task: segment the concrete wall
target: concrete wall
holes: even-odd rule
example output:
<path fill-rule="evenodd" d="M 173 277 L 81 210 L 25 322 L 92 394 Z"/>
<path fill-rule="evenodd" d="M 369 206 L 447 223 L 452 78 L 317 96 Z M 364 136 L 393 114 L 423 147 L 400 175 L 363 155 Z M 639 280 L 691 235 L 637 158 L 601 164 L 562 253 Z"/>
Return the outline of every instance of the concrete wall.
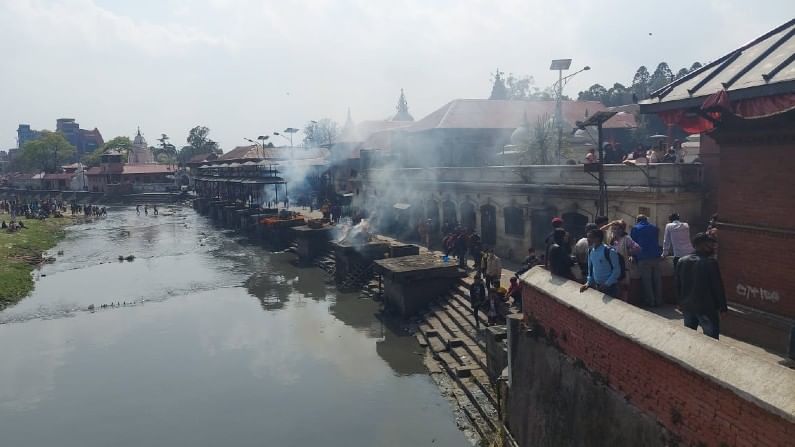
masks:
<path fill-rule="evenodd" d="M 511 429 L 524 445 L 566 445 L 570 439 L 573 445 L 658 445 L 671 439 L 682 445 L 725 446 L 789 446 L 795 437 L 795 371 L 751 355 L 660 317 L 593 291 L 579 293 L 579 285 L 553 276 L 543 268 L 535 268 L 522 276 L 525 317 L 538 338 L 522 341 L 512 362 L 511 399 L 519 399 L 509 406 L 519 413 L 510 416 Z M 574 433 L 560 434 L 559 430 L 576 431 L 568 423 L 593 437 L 589 441 Z M 543 416 L 542 411 L 551 411 L 556 417 Z M 654 429 L 657 423 L 664 429 Z"/>

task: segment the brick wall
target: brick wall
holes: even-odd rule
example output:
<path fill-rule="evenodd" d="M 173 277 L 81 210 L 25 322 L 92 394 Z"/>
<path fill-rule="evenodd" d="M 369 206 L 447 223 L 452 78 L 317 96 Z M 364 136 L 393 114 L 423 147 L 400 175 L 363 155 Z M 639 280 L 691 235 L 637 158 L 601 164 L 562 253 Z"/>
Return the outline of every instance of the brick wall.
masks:
<path fill-rule="evenodd" d="M 795 318 L 795 278 L 792 274 L 795 269 L 795 216 L 792 208 L 795 203 L 795 160 L 792 156 L 795 149 L 787 145 L 755 147 L 721 144 L 719 218 L 729 224 L 720 228 L 719 258 L 729 300 L 789 318 Z M 730 226 L 733 224 L 788 230 L 792 233 L 742 229 Z"/>
<path fill-rule="evenodd" d="M 673 352 L 678 349 L 691 350 L 702 342 L 702 335 L 683 333 L 684 328 L 667 326 L 655 316 L 634 313 L 640 312 L 614 300 L 603 301 L 592 292 L 574 296 L 571 290 L 574 286 L 552 286 L 559 289 L 567 288 L 571 300 L 593 300 L 590 305 L 622 314 L 614 320 L 623 323 L 634 318 L 638 332 L 649 326 L 660 326 L 659 340 L 666 340 L 671 345 L 662 345 L 672 353 L 657 351 L 638 341 L 643 335 L 623 335 L 598 318 L 589 315 L 562 300 L 553 298 L 539 287 L 524 287 L 524 308 L 528 318 L 542 329 L 546 337 L 566 355 L 582 362 L 585 368 L 626 399 L 629 404 L 656 419 L 663 427 L 681 440 L 682 445 L 727 446 L 779 446 L 792 445 L 795 433 L 792 415 L 786 419 L 729 387 L 721 385 L 721 381 L 681 362 Z M 719 361 L 720 357 L 713 357 L 716 349 L 728 349 L 705 337 L 703 343 L 711 352 L 704 352 L 704 362 Z M 522 279 L 530 283 L 555 283 L 540 272 L 531 272 Z M 743 363 L 738 361 L 733 364 L 711 365 L 716 368 L 741 368 Z M 759 371 L 748 370 L 743 373 L 755 380 L 765 380 L 765 375 L 754 377 Z M 792 377 L 788 375 L 783 387 L 792 386 Z M 772 369 L 774 374 L 789 374 L 789 372 Z"/>

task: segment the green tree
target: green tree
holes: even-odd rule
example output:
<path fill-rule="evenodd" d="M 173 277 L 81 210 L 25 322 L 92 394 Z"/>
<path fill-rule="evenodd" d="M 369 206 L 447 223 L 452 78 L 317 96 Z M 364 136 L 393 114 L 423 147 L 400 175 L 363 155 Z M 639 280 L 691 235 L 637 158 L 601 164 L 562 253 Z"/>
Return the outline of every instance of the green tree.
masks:
<path fill-rule="evenodd" d="M 161 138 L 156 140 L 160 142 L 159 146 L 152 148 L 154 157 L 159 163 L 166 164 L 173 164 L 176 162 L 177 152 L 176 147 L 169 142 L 170 138 L 165 134 L 161 134 Z"/>
<path fill-rule="evenodd" d="M 317 121 L 311 121 L 306 124 L 303 131 L 304 133 L 304 144 L 308 147 L 317 147 L 317 146 L 333 144 L 335 142 L 339 132 L 338 124 L 334 121 L 328 118 L 324 118 Z"/>
<path fill-rule="evenodd" d="M 175 149 L 176 158 L 181 162 L 185 162 L 196 155 L 211 154 L 219 154 L 223 153 L 217 143 L 208 137 L 210 130 L 207 126 L 196 126 L 190 130 L 187 139 L 188 145 L 182 147 L 177 153 Z M 162 155 L 165 151 L 160 151 L 159 154 Z"/>
<path fill-rule="evenodd" d="M 674 77 L 673 73 L 668 64 L 664 62 L 660 62 L 652 74 L 649 83 L 649 93 L 656 91 L 673 81 Z"/>
<path fill-rule="evenodd" d="M 631 88 L 632 90 L 639 99 L 644 99 L 648 97 L 649 91 L 649 84 L 651 77 L 648 70 L 645 66 L 640 66 L 633 77 Z"/>
<path fill-rule="evenodd" d="M 98 148 L 92 153 L 84 156 L 82 160 L 83 163 L 88 166 L 98 166 L 101 161 L 101 156 L 107 151 L 111 150 L 119 152 L 122 156 L 122 160 L 126 162 L 132 149 L 132 143 L 128 136 L 118 136 L 108 141 L 102 146 Z"/>
<path fill-rule="evenodd" d="M 19 156 L 19 167 L 25 170 L 32 171 L 44 171 L 50 173 L 57 172 L 62 164 L 72 159 L 76 152 L 75 147 L 68 142 L 62 134 L 44 130 L 39 138 L 25 143 Z"/>
<path fill-rule="evenodd" d="M 588 90 L 579 92 L 578 96 L 578 100 L 585 101 L 603 101 L 607 95 L 608 91 L 605 87 L 600 84 L 593 84 Z"/>
<path fill-rule="evenodd" d="M 689 69 L 690 72 L 692 72 L 702 68 L 703 65 L 699 62 L 694 62 Z"/>

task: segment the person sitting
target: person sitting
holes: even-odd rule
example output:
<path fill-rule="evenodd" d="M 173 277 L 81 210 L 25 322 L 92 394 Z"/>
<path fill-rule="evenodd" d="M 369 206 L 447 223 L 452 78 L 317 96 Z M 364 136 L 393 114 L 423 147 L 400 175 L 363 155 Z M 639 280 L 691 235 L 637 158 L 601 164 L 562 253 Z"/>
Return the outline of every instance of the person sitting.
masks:
<path fill-rule="evenodd" d="M 8 226 L 5 220 L 4 221 L 3 219 L 2 224 L 0 224 L 0 228 L 3 229 L 7 229 L 8 227 Z"/>
<path fill-rule="evenodd" d="M 505 299 L 512 298 L 514 306 L 521 312 L 522 310 L 522 286 L 521 282 L 519 282 L 517 277 L 511 277 L 510 280 L 510 284 L 505 296 Z"/>
<path fill-rule="evenodd" d="M 23 221 L 19 221 L 18 225 L 20 229 L 25 228 L 26 228 Z"/>

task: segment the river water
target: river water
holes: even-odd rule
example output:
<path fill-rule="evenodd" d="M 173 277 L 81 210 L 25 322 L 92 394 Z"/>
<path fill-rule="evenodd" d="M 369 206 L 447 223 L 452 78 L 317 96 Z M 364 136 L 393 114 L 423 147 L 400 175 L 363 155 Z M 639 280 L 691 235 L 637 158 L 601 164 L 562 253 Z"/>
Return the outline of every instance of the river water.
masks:
<path fill-rule="evenodd" d="M 337 293 L 321 269 L 293 267 L 291 253 L 270 253 L 229 232 L 218 229 L 186 207 L 163 207 L 159 216 L 137 216 L 133 208 L 111 208 L 106 218 L 69 227 L 66 238 L 52 252 L 64 251 L 55 262 L 39 271 L 34 292 L 15 306 L 0 312 L 0 446 L 380 446 L 469 446 L 464 434 L 458 430 L 452 408 L 426 373 L 416 341 L 396 324 L 383 324 L 376 316 L 378 304 L 354 295 Z M 135 255 L 133 262 L 116 260 L 119 255 Z M 112 302 L 121 306 L 101 308 Z"/>

